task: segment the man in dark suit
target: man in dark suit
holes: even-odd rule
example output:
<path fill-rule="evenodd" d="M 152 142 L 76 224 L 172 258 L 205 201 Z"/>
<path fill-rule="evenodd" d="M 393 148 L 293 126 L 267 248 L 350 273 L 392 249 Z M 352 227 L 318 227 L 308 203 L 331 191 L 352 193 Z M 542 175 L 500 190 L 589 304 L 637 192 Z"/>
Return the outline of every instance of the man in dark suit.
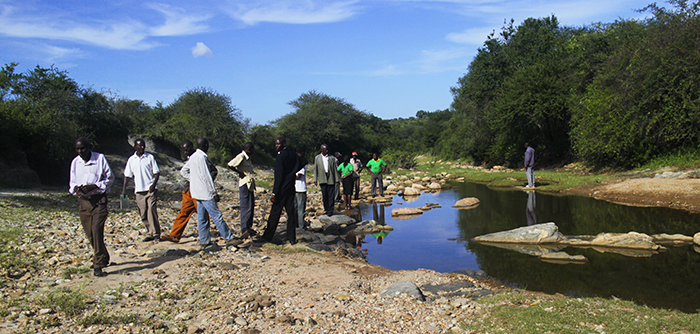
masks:
<path fill-rule="evenodd" d="M 296 153 L 286 148 L 286 138 L 280 137 L 275 140 L 275 146 L 278 153 L 276 158 L 274 170 L 274 179 L 273 192 L 271 196 L 272 205 L 266 228 L 262 238 L 269 242 L 272 241 L 278 225 L 282 210 L 284 208 L 288 216 L 287 224 L 286 241 L 292 244 L 296 243 L 296 234 L 297 218 L 294 205 L 296 172 L 298 168 L 299 159 Z"/>

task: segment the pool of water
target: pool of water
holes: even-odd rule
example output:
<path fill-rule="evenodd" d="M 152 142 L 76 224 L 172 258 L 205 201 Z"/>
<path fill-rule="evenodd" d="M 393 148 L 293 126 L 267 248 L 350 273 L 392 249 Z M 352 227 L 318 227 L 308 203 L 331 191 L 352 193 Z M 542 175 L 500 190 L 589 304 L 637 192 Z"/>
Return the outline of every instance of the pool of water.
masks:
<path fill-rule="evenodd" d="M 475 183 L 455 183 L 452 190 L 423 195 L 411 201 L 396 196 L 391 206 L 361 205 L 361 219 L 373 219 L 394 227 L 392 232 L 365 236 L 361 241 L 361 248 L 366 250 L 368 262 L 394 270 L 410 270 L 422 268 L 443 272 L 448 272 L 466 269 L 481 270 L 506 284 L 548 293 L 560 293 L 572 296 L 588 296 L 615 297 L 654 307 L 679 309 L 685 312 L 697 312 L 700 307 L 700 254 L 694 251 L 693 246 L 668 247 L 668 251 L 648 257 L 632 257 L 611 253 L 602 253 L 592 249 L 568 248 L 562 250 L 570 254 L 582 254 L 590 260 L 585 264 L 554 264 L 542 262 L 535 257 L 504 249 L 470 242 L 473 237 L 489 233 L 507 230 L 535 223 L 554 222 L 564 235 L 593 235 L 604 232 L 679 233 L 691 236 L 700 230 L 700 215 L 666 208 L 643 208 L 618 205 L 581 196 L 557 196 L 514 190 L 495 190 Z M 417 217 L 406 220 L 393 220 L 390 211 L 398 207 L 420 207 L 427 203 L 438 203 L 443 207 L 430 210 Z M 477 197 L 482 201 L 478 207 L 468 210 L 458 210 L 451 207 L 457 200 L 465 197 Z"/>

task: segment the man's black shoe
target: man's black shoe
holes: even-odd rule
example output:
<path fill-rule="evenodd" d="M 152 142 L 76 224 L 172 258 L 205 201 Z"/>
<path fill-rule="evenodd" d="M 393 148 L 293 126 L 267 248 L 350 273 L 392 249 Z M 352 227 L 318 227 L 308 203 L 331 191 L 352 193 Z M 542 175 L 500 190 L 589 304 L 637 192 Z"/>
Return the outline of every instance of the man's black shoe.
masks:
<path fill-rule="evenodd" d="M 99 267 L 94 269 L 94 276 L 98 277 L 102 277 L 107 276 L 107 273 L 103 271 L 101 267 Z"/>
<path fill-rule="evenodd" d="M 156 239 L 156 237 L 150 236 L 149 236 L 145 238 L 144 237 L 143 242 L 148 242 L 152 241 Z"/>

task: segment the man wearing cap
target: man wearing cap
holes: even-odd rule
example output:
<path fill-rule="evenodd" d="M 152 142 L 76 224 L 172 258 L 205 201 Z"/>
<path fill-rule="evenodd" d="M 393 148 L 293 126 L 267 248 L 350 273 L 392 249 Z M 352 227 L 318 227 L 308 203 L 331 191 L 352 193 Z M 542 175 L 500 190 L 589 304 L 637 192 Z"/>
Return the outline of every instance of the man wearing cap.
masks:
<path fill-rule="evenodd" d="M 360 174 L 361 170 L 363 167 L 362 163 L 358 156 L 357 152 L 352 152 L 352 159 L 351 157 L 350 162 L 353 166 L 353 170 L 354 170 L 353 176 L 355 192 L 354 199 L 357 200 L 359 199 L 360 181 Z"/>

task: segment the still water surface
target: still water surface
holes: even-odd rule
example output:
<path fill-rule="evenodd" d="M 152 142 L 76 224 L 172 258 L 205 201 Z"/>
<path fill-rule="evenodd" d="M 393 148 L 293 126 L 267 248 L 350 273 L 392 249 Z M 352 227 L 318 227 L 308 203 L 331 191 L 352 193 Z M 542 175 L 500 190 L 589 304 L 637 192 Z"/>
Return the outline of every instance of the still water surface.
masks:
<path fill-rule="evenodd" d="M 604 232 L 624 233 L 633 231 L 650 234 L 660 233 L 693 235 L 700 230 L 700 215 L 666 208 L 641 208 L 618 205 L 581 196 L 557 196 L 513 190 L 495 190 L 476 183 L 455 183 L 453 190 L 423 195 L 411 202 L 395 196 L 392 206 L 361 205 L 362 219 L 375 219 L 394 227 L 394 232 L 365 236 L 361 247 L 367 250 L 367 261 L 394 270 L 431 269 L 442 273 L 466 269 L 481 270 L 506 284 L 552 294 L 560 293 L 572 296 L 587 296 L 616 297 L 655 307 L 679 309 L 685 312 L 697 312 L 700 307 L 700 255 L 693 250 L 693 246 L 669 247 L 669 251 L 648 257 L 629 257 L 617 254 L 601 253 L 592 249 L 567 248 L 562 250 L 570 254 L 582 254 L 590 260 L 585 264 L 554 264 L 542 262 L 535 257 L 469 241 L 473 237 L 489 233 L 512 229 L 534 223 L 555 222 L 564 235 L 594 235 Z M 443 207 L 424 212 L 421 216 L 407 220 L 393 220 L 390 211 L 397 207 L 420 207 L 427 203 L 438 203 Z M 457 200 L 465 197 L 477 197 L 482 201 L 478 207 L 468 210 L 458 210 L 451 207 Z"/>

